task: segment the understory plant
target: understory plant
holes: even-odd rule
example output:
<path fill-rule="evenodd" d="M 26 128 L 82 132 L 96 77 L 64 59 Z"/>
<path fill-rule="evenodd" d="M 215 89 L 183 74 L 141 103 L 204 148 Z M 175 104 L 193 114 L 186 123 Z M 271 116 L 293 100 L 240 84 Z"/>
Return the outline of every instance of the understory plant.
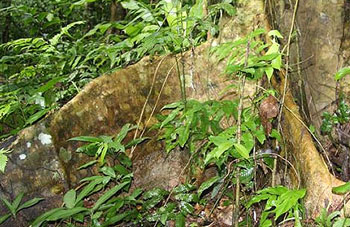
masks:
<path fill-rule="evenodd" d="M 16 133 L 20 130 L 34 123 L 71 99 L 90 81 L 100 75 L 109 73 L 138 61 L 145 56 L 159 55 L 171 53 L 180 53 L 205 41 L 209 31 L 214 36 L 218 33 L 217 16 L 223 11 L 230 15 L 235 13 L 235 7 L 228 1 L 211 5 L 206 12 L 203 8 L 204 0 L 191 1 L 185 2 L 164 0 L 146 3 L 142 1 L 128 0 L 117 1 L 126 13 L 125 18 L 115 21 L 107 21 L 106 17 L 94 14 L 103 14 L 110 1 L 102 1 L 101 6 L 99 1 L 93 0 L 83 0 L 72 2 L 65 0 L 51 2 L 45 1 L 38 5 L 32 2 L 22 3 L 14 0 L 10 6 L 0 10 L 0 13 L 16 22 L 23 21 L 23 34 L 17 34 L 18 30 L 11 30 L 10 40 L 0 44 L 0 116 L 0 139 Z M 97 16 L 101 21 L 96 21 L 88 15 Z M 41 29 L 32 28 L 33 23 Z M 88 7 L 98 10 L 96 12 Z"/>

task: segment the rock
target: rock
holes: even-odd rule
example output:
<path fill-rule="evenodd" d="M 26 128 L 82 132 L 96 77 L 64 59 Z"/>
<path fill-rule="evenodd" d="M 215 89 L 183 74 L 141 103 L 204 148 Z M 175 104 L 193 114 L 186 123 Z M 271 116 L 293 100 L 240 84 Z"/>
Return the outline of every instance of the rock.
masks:
<path fill-rule="evenodd" d="M 8 156 L 9 159 L 4 174 L 0 174 L 0 197 L 13 201 L 18 194 L 24 191 L 25 195 L 22 202 L 29 200 L 35 197 L 46 198 L 40 204 L 29 209 L 25 209 L 20 212 L 19 218 L 14 219 L 10 218 L 6 223 L 5 221 L 4 226 L 27 226 L 30 220 L 46 210 L 51 208 L 60 206 L 62 201 L 62 194 L 67 187 L 67 183 L 64 176 L 65 174 L 58 158 L 50 135 L 46 126 L 45 120 L 38 124 L 27 128 L 21 131 L 18 135 L 2 143 L 0 146 L 4 148 L 12 151 Z M 0 214 L 9 213 L 8 209 L 1 203 L 0 210 Z"/>

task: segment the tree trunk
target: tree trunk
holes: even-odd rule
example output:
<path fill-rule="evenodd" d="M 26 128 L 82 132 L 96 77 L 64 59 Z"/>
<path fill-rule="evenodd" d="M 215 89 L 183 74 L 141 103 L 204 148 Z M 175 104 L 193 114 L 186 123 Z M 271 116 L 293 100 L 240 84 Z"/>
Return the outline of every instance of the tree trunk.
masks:
<path fill-rule="evenodd" d="M 77 96 L 57 112 L 47 124 L 54 143 L 52 147 L 45 149 L 55 150 L 59 153 L 61 149 L 70 150 L 73 157 L 67 161 L 61 161 L 60 165 L 65 165 L 66 179 L 56 181 L 67 181 L 74 185 L 86 173 L 82 170 L 77 172 L 76 167 L 81 165 L 81 157 L 74 153 L 76 144 L 66 141 L 71 137 L 83 135 L 90 135 L 113 134 L 126 123 L 138 124 L 140 118 L 140 130 L 147 128 L 154 119 L 152 113 L 153 107 L 157 113 L 162 105 L 175 101 L 181 97 L 178 75 L 184 69 L 186 80 L 186 91 L 189 97 L 203 100 L 218 98 L 217 93 L 229 83 L 224 78 L 219 76 L 223 71 L 223 64 L 219 64 L 208 54 L 211 46 L 226 41 L 235 40 L 248 34 L 255 29 L 262 27 L 267 29 L 271 27 L 269 21 L 274 21 L 281 25 L 281 29 L 287 41 L 293 10 L 293 2 L 253 0 L 242 0 L 237 2 L 237 15 L 233 18 L 225 18 L 220 22 L 221 28 L 220 37 L 195 48 L 194 53 L 188 52 L 183 54 L 183 64 L 178 72 L 174 66 L 177 59 L 182 57 L 171 55 L 164 57 L 146 58 L 135 64 L 112 74 L 99 77 L 86 86 Z M 347 47 L 350 42 L 347 33 L 333 34 L 342 31 L 348 31 L 348 15 L 343 16 L 347 9 L 340 13 L 336 10 L 344 10 L 344 2 L 332 0 L 333 5 L 327 1 L 314 1 L 303 2 L 299 9 L 302 14 L 297 16 L 298 28 L 303 31 L 313 28 L 312 32 L 300 36 L 298 40 L 292 38 L 290 65 L 301 62 L 309 67 L 304 70 L 304 65 L 294 74 L 291 68 L 286 88 L 284 75 L 282 71 L 273 85 L 280 94 L 286 94 L 283 110 L 283 135 L 286 141 L 285 149 L 295 157 L 294 165 L 298 168 L 301 182 L 295 181 L 295 187 L 306 187 L 307 193 L 305 202 L 307 211 L 310 216 L 314 217 L 319 213 L 320 209 L 330 204 L 333 208 L 339 204 L 342 198 L 332 194 L 331 188 L 344 183 L 331 175 L 322 157 L 319 153 L 299 111 L 309 108 L 311 116 L 320 109 L 312 109 L 311 101 L 330 103 L 332 99 L 318 99 L 307 86 L 305 94 L 301 94 L 303 90 L 301 85 L 315 83 L 312 78 L 317 78 L 317 82 L 324 81 L 325 76 L 329 79 L 339 66 L 337 64 L 349 61 Z M 136 171 L 142 173 L 144 169 L 152 166 L 153 160 L 147 158 L 150 154 L 161 151 L 150 145 L 148 148 L 140 149 L 135 152 L 134 161 L 143 160 L 141 165 L 135 165 Z M 40 196 L 40 191 L 45 191 L 46 195 L 52 193 L 48 186 L 50 182 L 43 178 L 40 185 L 28 182 L 24 186 L 20 177 L 14 178 L 11 182 L 20 188 L 29 188 Z M 25 140 L 30 133 L 22 133 L 24 137 L 17 140 L 18 147 L 13 160 L 28 146 Z M 306 106 L 298 106 L 294 101 L 292 91 L 302 97 L 313 97 L 306 102 L 298 101 Z M 24 160 L 19 176 L 30 178 L 25 170 L 30 163 Z M 146 183 L 139 180 L 148 176 L 135 176 L 135 181 L 141 186 Z M 255 90 L 255 84 L 248 84 L 247 95 Z M 28 160 L 39 153 L 33 151 L 28 154 Z M 39 169 L 29 173 L 33 176 L 40 175 Z M 292 89 L 298 80 L 305 83 L 297 83 L 301 89 Z M 342 29 L 336 29 L 335 22 L 343 25 Z M 277 5 L 274 7 L 264 6 L 264 2 Z M 343 50 L 342 57 L 339 57 L 339 49 Z M 282 10 L 275 11 L 269 10 L 277 8 Z M 308 15 L 305 19 L 300 15 Z M 327 26 L 333 30 L 328 32 Z M 320 23 L 312 22 L 314 19 Z"/>

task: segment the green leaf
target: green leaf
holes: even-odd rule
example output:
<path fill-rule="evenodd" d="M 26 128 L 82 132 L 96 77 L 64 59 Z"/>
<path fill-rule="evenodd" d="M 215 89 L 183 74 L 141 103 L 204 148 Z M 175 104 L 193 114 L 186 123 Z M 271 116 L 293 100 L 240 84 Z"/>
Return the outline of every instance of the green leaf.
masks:
<path fill-rule="evenodd" d="M 280 54 L 279 56 L 278 56 L 274 59 L 271 61 L 271 66 L 275 69 L 280 70 L 282 65 L 282 58 Z"/>
<path fill-rule="evenodd" d="M 275 53 L 279 53 L 279 49 L 280 45 L 279 44 L 274 42 L 270 47 L 268 51 L 267 50 L 266 55 L 274 54 Z"/>
<path fill-rule="evenodd" d="M 332 189 L 332 193 L 336 194 L 341 195 L 345 194 L 350 191 L 350 182 L 348 182 L 340 186 L 334 187 Z"/>
<path fill-rule="evenodd" d="M 272 131 L 270 135 L 270 137 L 277 139 L 277 141 L 281 142 L 281 136 L 279 132 L 275 129 L 272 129 Z"/>
<path fill-rule="evenodd" d="M 177 102 L 173 102 L 175 103 L 168 104 L 164 106 L 163 106 L 161 110 L 168 109 L 173 109 L 178 107 L 182 107 L 183 106 L 183 102 L 181 101 Z"/>
<path fill-rule="evenodd" d="M 8 158 L 5 154 L 1 153 L 0 154 L 0 170 L 3 174 L 5 171 L 6 165 L 8 161 Z"/>
<path fill-rule="evenodd" d="M 175 227 L 185 227 L 185 216 L 181 213 L 180 213 L 176 215 L 175 223 Z"/>
<path fill-rule="evenodd" d="M 161 124 L 160 128 L 162 128 L 170 122 L 177 116 L 181 109 L 177 108 L 178 109 L 173 110 Z"/>
<path fill-rule="evenodd" d="M 129 174 L 129 171 L 123 166 L 119 164 L 118 164 L 114 166 L 114 168 L 118 173 L 122 175 L 126 175 Z"/>
<path fill-rule="evenodd" d="M 129 212 L 125 212 L 120 214 L 115 215 L 109 219 L 108 219 L 103 223 L 102 227 L 114 225 L 116 223 L 122 220 L 129 215 Z"/>
<path fill-rule="evenodd" d="M 41 201 L 45 199 L 43 198 L 34 198 L 30 200 L 25 202 L 20 206 L 19 205 L 18 211 L 35 205 Z"/>
<path fill-rule="evenodd" d="M 274 71 L 273 67 L 267 67 L 266 69 L 265 67 L 265 72 L 269 81 L 270 81 L 273 75 L 273 71 Z"/>
<path fill-rule="evenodd" d="M 82 165 L 78 168 L 78 170 L 86 168 L 92 165 L 93 165 L 98 162 L 97 160 L 93 160 L 89 162 Z"/>
<path fill-rule="evenodd" d="M 346 227 L 350 226 L 350 219 L 348 218 L 340 218 L 336 220 L 332 226 L 333 227 Z"/>
<path fill-rule="evenodd" d="M 104 160 L 108 150 L 108 144 L 104 143 L 103 144 L 100 148 L 99 146 L 99 148 L 96 154 L 96 155 L 100 155 L 99 162 L 102 165 L 104 162 Z"/>
<path fill-rule="evenodd" d="M 44 85 L 40 87 L 36 90 L 36 93 L 43 92 L 44 92 L 52 88 L 52 86 L 53 88 L 55 84 L 63 80 L 66 77 L 57 77 L 55 78 L 54 78 L 49 81 Z"/>
<path fill-rule="evenodd" d="M 3 198 L 1 198 L 1 199 L 6 206 L 14 217 L 15 217 L 16 213 L 16 211 L 14 207 L 12 205 L 7 199 Z"/>
<path fill-rule="evenodd" d="M 0 224 L 1 224 L 7 220 L 11 215 L 12 214 L 6 214 L 2 216 L 0 216 Z"/>
<path fill-rule="evenodd" d="M 105 166 L 101 168 L 101 171 L 104 175 L 109 176 L 112 178 L 115 178 L 116 176 L 114 169 L 110 167 Z"/>
<path fill-rule="evenodd" d="M 198 197 L 200 197 L 203 192 L 207 189 L 209 188 L 220 179 L 219 176 L 214 176 L 216 177 L 213 177 L 206 181 L 202 183 L 197 192 L 198 193 Z"/>
<path fill-rule="evenodd" d="M 181 207 L 181 211 L 186 214 L 192 214 L 194 211 L 195 210 L 193 206 L 189 203 L 185 201 L 181 201 L 180 203 Z"/>
<path fill-rule="evenodd" d="M 234 145 L 236 149 L 236 150 L 243 158 L 248 159 L 249 157 L 249 152 L 246 148 L 246 147 L 241 144 L 239 144 L 235 143 Z"/>
<path fill-rule="evenodd" d="M 12 204 L 12 205 L 15 211 L 16 210 L 17 212 L 17 209 L 20 203 L 21 202 L 24 195 L 24 193 L 22 192 L 18 194 Z"/>
<path fill-rule="evenodd" d="M 334 79 L 337 81 L 341 79 L 345 76 L 350 74 L 350 68 L 343 68 L 341 69 L 335 74 Z"/>
<path fill-rule="evenodd" d="M 75 206 L 76 195 L 76 191 L 73 189 L 70 190 L 64 195 L 63 200 L 67 208 L 71 209 L 72 208 Z"/>
<path fill-rule="evenodd" d="M 64 209 L 65 208 L 61 207 L 59 208 L 55 208 L 46 212 L 35 219 L 33 223 L 29 226 L 34 227 L 40 227 L 42 223 L 46 221 L 48 217 L 55 213 Z"/>
<path fill-rule="evenodd" d="M 140 138 L 134 139 L 128 143 L 125 147 L 125 148 L 129 148 L 133 146 L 141 143 L 146 140 L 148 140 L 151 138 L 149 137 L 144 137 Z"/>
<path fill-rule="evenodd" d="M 269 37 L 270 36 L 274 36 L 278 38 L 283 38 L 283 37 L 278 30 L 272 30 L 268 32 Z"/>
<path fill-rule="evenodd" d="M 82 191 L 81 191 L 77 197 L 76 201 L 75 202 L 74 206 L 76 206 L 78 202 L 79 202 L 88 195 L 89 195 L 90 192 L 92 192 L 96 185 L 101 183 L 102 181 L 102 179 L 100 178 L 98 179 L 96 179 L 92 181 L 87 185 L 84 187 Z"/>
<path fill-rule="evenodd" d="M 97 200 L 92 209 L 92 211 L 94 211 L 98 209 L 101 205 L 109 199 L 116 193 L 131 182 L 128 181 L 123 183 L 118 184 L 114 187 L 105 193 Z"/>
<path fill-rule="evenodd" d="M 276 212 L 275 219 L 276 220 L 283 214 L 287 212 L 298 203 L 298 200 L 304 197 L 306 193 L 306 189 L 301 189 L 299 190 L 289 190 L 283 194 L 278 198 L 276 202 L 276 207 L 274 211 Z"/>
<path fill-rule="evenodd" d="M 130 0 L 128 1 L 122 1 L 121 4 L 123 7 L 123 8 L 131 10 L 136 10 L 140 8 L 135 0 Z"/>
<path fill-rule="evenodd" d="M 258 130 L 254 131 L 254 134 L 260 143 L 261 144 L 263 144 L 266 139 L 266 138 L 265 134 L 263 130 Z"/>
<path fill-rule="evenodd" d="M 26 121 L 25 125 L 30 125 L 37 121 L 38 120 L 42 117 L 48 112 L 50 111 L 50 108 L 46 108 L 46 109 L 41 110 L 30 116 Z"/>
<path fill-rule="evenodd" d="M 80 213 L 84 211 L 88 211 L 88 209 L 83 207 L 74 207 L 76 208 L 68 209 L 61 209 L 53 213 L 46 218 L 46 221 L 50 221 L 63 220 L 74 215 L 78 213 Z"/>
<path fill-rule="evenodd" d="M 120 131 L 116 137 L 114 141 L 116 142 L 120 142 L 120 144 L 130 130 L 134 128 L 135 127 L 131 127 L 130 129 L 131 124 L 125 124 Z"/>
<path fill-rule="evenodd" d="M 215 148 L 207 155 L 205 159 L 205 163 L 208 163 L 211 159 L 216 158 L 216 159 L 220 158 L 221 155 L 230 148 L 234 145 L 234 141 L 230 140 L 226 140 L 226 141 L 220 144 L 219 145 L 219 146 Z"/>
<path fill-rule="evenodd" d="M 89 136 L 78 136 L 80 137 L 75 137 L 68 140 L 69 141 L 76 141 L 89 142 L 93 143 L 94 142 L 103 142 L 103 139 L 101 138 Z"/>
<path fill-rule="evenodd" d="M 160 218 L 160 220 L 161 224 L 165 226 L 166 224 L 167 219 L 168 217 L 168 213 L 163 213 Z"/>
<path fill-rule="evenodd" d="M 245 206 L 247 207 L 245 208 L 249 208 L 250 206 L 263 200 L 266 200 L 270 198 L 270 195 L 266 194 L 262 194 L 260 195 L 256 195 L 252 198 L 251 199 Z"/>

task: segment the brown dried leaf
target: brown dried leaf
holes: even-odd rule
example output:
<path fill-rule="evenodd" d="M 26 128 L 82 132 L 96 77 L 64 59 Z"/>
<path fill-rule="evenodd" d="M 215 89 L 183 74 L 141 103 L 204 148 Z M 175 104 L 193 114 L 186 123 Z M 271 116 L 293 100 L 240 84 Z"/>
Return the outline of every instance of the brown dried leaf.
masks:
<path fill-rule="evenodd" d="M 279 108 L 278 103 L 275 97 L 271 95 L 270 96 L 264 99 L 260 105 L 259 109 L 259 113 L 262 118 L 269 119 L 277 117 L 277 116 L 279 112 Z"/>

